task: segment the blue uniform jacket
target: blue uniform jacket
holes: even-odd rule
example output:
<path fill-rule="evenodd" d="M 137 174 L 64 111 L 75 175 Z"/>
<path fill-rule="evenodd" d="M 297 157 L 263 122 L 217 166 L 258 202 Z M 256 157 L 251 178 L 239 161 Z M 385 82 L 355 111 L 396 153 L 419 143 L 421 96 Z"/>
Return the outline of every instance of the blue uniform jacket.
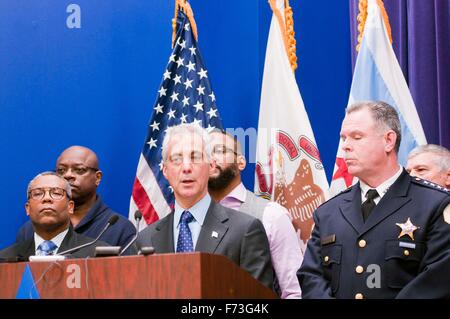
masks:
<path fill-rule="evenodd" d="M 86 215 L 74 229 L 74 231 L 87 237 L 96 238 L 106 225 L 112 215 L 117 214 L 119 218 L 116 223 L 109 228 L 100 238 L 103 241 L 113 246 L 124 246 L 133 238 L 136 233 L 136 229 L 132 223 L 122 215 L 117 213 L 107 206 L 102 200 L 98 195 L 96 201 Z M 32 238 L 34 232 L 31 221 L 27 221 L 19 230 L 16 238 L 16 242 L 23 241 Z"/>
<path fill-rule="evenodd" d="M 450 230 L 449 211 L 450 197 L 447 191 L 431 186 L 429 182 L 410 176 L 404 171 L 382 198 L 364 223 L 361 210 L 361 192 L 359 183 L 321 205 L 314 213 L 315 226 L 308 244 L 303 263 L 297 274 L 301 285 L 303 298 L 441 298 L 450 296 Z M 408 219 L 419 228 L 413 232 L 413 239 L 408 235 L 401 235 L 401 229 L 397 224 L 405 225 Z"/>

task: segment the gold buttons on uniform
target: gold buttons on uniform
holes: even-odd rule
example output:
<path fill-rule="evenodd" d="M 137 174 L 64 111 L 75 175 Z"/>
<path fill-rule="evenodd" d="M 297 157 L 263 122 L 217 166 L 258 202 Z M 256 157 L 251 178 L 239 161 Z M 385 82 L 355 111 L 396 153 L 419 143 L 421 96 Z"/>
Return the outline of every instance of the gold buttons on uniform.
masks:
<path fill-rule="evenodd" d="M 358 244 L 360 248 L 364 248 L 366 246 L 367 242 L 366 241 L 362 239 L 362 240 L 359 241 Z"/>
<path fill-rule="evenodd" d="M 360 266 L 357 266 L 355 270 L 356 270 L 356 273 L 361 274 L 364 270 L 364 268 L 363 267 L 359 265 Z"/>
<path fill-rule="evenodd" d="M 324 262 L 328 262 L 329 260 L 329 256 L 325 256 L 324 258 Z"/>
<path fill-rule="evenodd" d="M 355 299 L 363 299 L 364 297 L 362 293 L 358 293 L 355 295 Z"/>
<path fill-rule="evenodd" d="M 403 254 L 406 256 L 409 256 L 410 254 L 409 250 L 404 250 Z"/>

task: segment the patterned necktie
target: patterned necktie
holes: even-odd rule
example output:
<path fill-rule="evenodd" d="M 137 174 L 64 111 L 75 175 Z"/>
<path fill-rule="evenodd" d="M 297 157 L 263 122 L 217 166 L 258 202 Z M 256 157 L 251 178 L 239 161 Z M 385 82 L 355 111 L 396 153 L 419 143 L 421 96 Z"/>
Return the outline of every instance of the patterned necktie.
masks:
<path fill-rule="evenodd" d="M 38 251 L 38 255 L 43 256 L 53 255 L 55 250 L 56 250 L 57 246 L 54 242 L 50 241 L 44 241 L 38 246 L 37 253 Z"/>
<path fill-rule="evenodd" d="M 180 225 L 178 238 L 177 243 L 177 247 L 176 252 L 190 252 L 194 251 L 192 237 L 190 229 L 188 225 L 188 224 L 194 220 L 194 218 L 190 212 L 188 211 L 184 211 L 181 216 L 180 219 Z"/>
<path fill-rule="evenodd" d="M 373 209 L 376 205 L 374 201 L 375 198 L 379 196 L 377 191 L 375 190 L 377 189 L 370 189 L 366 194 L 366 196 L 367 200 L 365 201 L 364 202 L 361 207 L 363 216 L 364 223 L 366 221 L 369 215 Z"/>

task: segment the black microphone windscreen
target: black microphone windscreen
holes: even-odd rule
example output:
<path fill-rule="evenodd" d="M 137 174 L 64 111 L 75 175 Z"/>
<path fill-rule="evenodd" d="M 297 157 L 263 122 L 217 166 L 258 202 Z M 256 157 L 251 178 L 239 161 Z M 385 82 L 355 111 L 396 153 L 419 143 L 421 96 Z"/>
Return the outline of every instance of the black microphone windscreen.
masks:
<path fill-rule="evenodd" d="M 138 210 L 136 210 L 134 214 L 134 216 L 135 220 L 139 220 L 142 219 L 142 213 Z"/>
<path fill-rule="evenodd" d="M 115 214 L 116 215 L 111 216 L 108 222 L 110 225 L 113 225 L 118 221 L 119 217 L 119 216 Z"/>

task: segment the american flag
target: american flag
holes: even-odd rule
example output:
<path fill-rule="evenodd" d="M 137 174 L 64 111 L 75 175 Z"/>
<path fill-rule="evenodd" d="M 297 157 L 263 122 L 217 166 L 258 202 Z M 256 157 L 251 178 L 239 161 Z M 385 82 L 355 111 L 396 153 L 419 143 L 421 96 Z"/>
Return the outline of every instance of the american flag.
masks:
<path fill-rule="evenodd" d="M 162 82 L 158 91 L 157 97 L 149 123 L 147 136 L 141 154 L 133 187 L 129 215 L 130 220 L 134 220 L 134 213 L 138 208 L 142 213 L 147 225 L 154 222 L 170 213 L 173 207 L 174 199 L 173 191 L 162 173 L 162 144 L 166 129 L 177 124 L 194 122 L 209 130 L 222 129 L 221 119 L 216 104 L 216 99 L 210 83 L 209 75 L 200 54 L 191 26 L 189 19 L 182 10 L 178 10 L 176 41 L 163 76 Z"/>

